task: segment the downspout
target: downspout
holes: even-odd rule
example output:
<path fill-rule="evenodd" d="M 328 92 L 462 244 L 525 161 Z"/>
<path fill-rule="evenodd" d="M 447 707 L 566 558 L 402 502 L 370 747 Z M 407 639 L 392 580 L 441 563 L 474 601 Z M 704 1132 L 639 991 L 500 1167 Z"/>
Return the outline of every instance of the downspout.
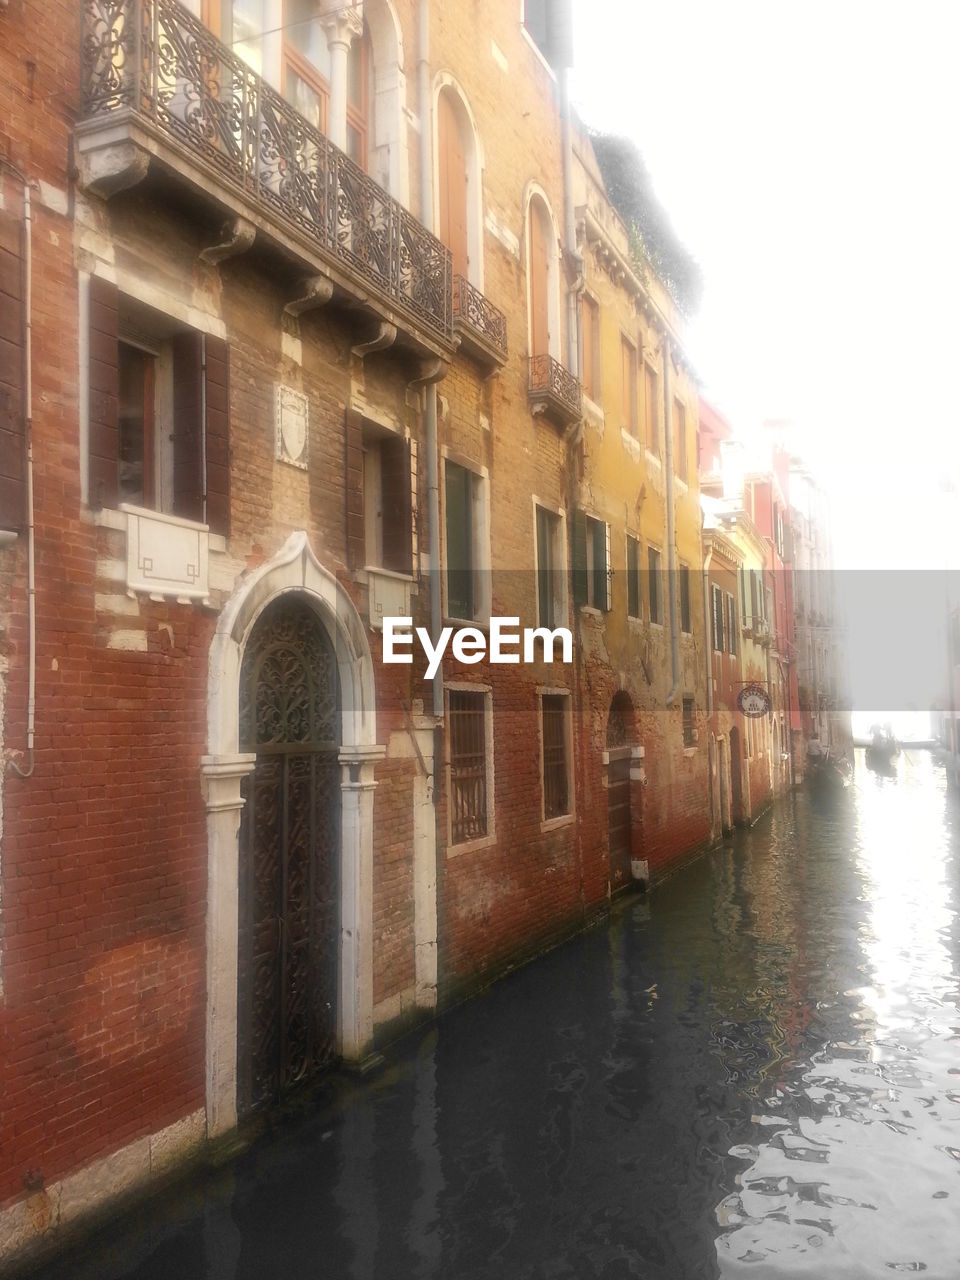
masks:
<path fill-rule="evenodd" d="M 430 563 L 430 630 L 432 642 L 436 645 L 442 626 L 442 616 L 440 583 L 439 478 L 436 382 L 430 381 L 424 387 L 424 423 L 427 465 L 428 548 Z M 420 189 L 421 219 L 428 232 L 433 230 L 432 156 L 429 68 L 429 0 L 419 0 L 419 49 L 418 82 L 420 126 Z M 438 669 L 432 681 L 432 714 L 437 719 L 442 719 L 444 706 L 442 669 Z"/>
<path fill-rule="evenodd" d="M 666 707 L 674 706 L 680 687 L 679 634 L 675 532 L 675 506 L 673 450 L 672 399 L 670 380 L 670 340 L 665 332 L 662 339 L 663 357 L 663 383 L 665 438 L 665 451 L 667 526 L 669 617 L 670 621 L 672 685 L 665 702 Z"/>
<path fill-rule="evenodd" d="M 36 597 L 35 574 L 35 538 L 32 437 L 32 253 L 31 242 L 32 220 L 29 181 L 24 175 L 7 163 L 8 168 L 21 180 L 23 189 L 24 257 L 24 425 L 27 452 L 26 461 L 26 517 L 28 572 L 28 647 L 27 752 L 29 763 L 25 769 L 12 759 L 9 766 L 19 777 L 28 778 L 33 774 L 35 766 L 34 742 L 35 734 L 36 670 Z"/>

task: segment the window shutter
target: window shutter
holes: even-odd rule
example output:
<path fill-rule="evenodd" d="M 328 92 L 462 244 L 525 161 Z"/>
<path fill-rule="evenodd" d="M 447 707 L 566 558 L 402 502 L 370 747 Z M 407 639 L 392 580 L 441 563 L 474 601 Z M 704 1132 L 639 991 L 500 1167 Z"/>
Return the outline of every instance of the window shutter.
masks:
<path fill-rule="evenodd" d="M 413 573 L 417 572 L 419 557 L 419 516 L 418 493 L 419 486 L 418 463 L 418 442 L 412 438 L 409 442 L 410 458 L 410 491 L 411 513 L 411 556 Z"/>
<path fill-rule="evenodd" d="M 118 291 L 116 286 L 98 277 L 90 277 L 89 328 L 90 349 L 89 372 L 89 502 L 92 507 L 115 507 L 118 499 L 119 468 L 118 373 Z"/>
<path fill-rule="evenodd" d="M 12 214 L 0 211 L 0 527 L 19 531 L 26 524 L 25 499 L 25 459 L 23 377 L 23 277 L 20 220 Z"/>
<path fill-rule="evenodd" d="M 604 570 L 605 592 L 605 607 L 606 611 L 612 610 L 612 571 L 611 548 L 611 536 L 610 525 L 607 521 L 604 525 L 605 535 L 605 563 Z"/>
<path fill-rule="evenodd" d="M 467 618 L 473 616 L 473 562 L 471 542 L 471 475 L 464 468 L 448 460 L 445 465 L 444 503 L 445 509 L 445 550 L 448 615 L 458 618 Z"/>
<path fill-rule="evenodd" d="M 578 509 L 573 512 L 572 523 L 572 564 L 573 594 L 575 606 L 585 605 L 588 600 L 588 565 L 586 519 L 583 512 Z"/>
<path fill-rule="evenodd" d="M 628 615 L 635 618 L 640 618 L 640 583 L 639 542 L 628 534 L 627 539 L 627 607 Z"/>
<path fill-rule="evenodd" d="M 199 522 L 203 521 L 203 336 L 195 330 L 176 334 L 173 339 L 174 413 L 173 441 L 174 445 L 173 511 L 176 516 Z"/>
<path fill-rule="evenodd" d="M 227 536 L 230 530 L 230 459 L 229 436 L 229 354 L 226 340 L 206 334 L 204 338 L 205 354 L 205 404 L 206 416 L 205 431 L 206 521 L 212 532 Z"/>
<path fill-rule="evenodd" d="M 383 567 L 407 575 L 412 571 L 412 516 L 410 487 L 411 473 L 410 446 L 406 440 L 398 436 L 383 439 L 381 447 L 381 465 L 383 536 Z"/>
<path fill-rule="evenodd" d="M 346 551 L 348 566 L 353 569 L 361 568 L 365 561 L 363 437 L 363 419 L 360 412 L 347 408 L 345 419 L 345 493 L 346 497 L 345 528 Z"/>

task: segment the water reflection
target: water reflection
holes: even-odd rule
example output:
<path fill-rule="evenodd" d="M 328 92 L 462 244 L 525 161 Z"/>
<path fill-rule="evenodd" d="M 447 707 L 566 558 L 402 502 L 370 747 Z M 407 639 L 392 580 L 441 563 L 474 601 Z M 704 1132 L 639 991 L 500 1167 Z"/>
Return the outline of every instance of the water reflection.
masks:
<path fill-rule="evenodd" d="M 928 1276 L 960 1276 L 960 1019 L 957 986 L 960 933 L 956 897 L 960 820 L 928 755 L 905 751 L 893 778 L 877 777 L 859 765 L 854 786 L 826 806 L 802 795 L 650 895 L 619 908 L 610 922 L 537 962 L 389 1052 L 386 1070 L 366 1081 L 335 1077 L 297 1114 L 285 1116 L 244 1157 L 118 1225 L 86 1251 L 46 1271 L 48 1279 L 261 1280 L 265 1276 L 362 1280 L 584 1280 L 605 1277 L 821 1276 L 834 1280 L 924 1269 Z"/>
<path fill-rule="evenodd" d="M 738 1275 L 762 1262 L 763 1275 L 788 1276 L 816 1273 L 845 1278 L 907 1271 L 952 1278 L 960 1274 L 959 1097 L 956 1072 L 958 1032 L 957 975 L 951 944 L 955 921 L 955 851 L 943 777 L 925 753 L 907 752 L 890 779 L 865 770 L 860 758 L 847 846 L 859 884 L 855 935 L 863 960 L 840 972 L 860 974 L 863 980 L 832 994 L 822 990 L 816 1011 L 830 1037 L 754 1120 L 769 1135 L 754 1148 L 731 1151 L 748 1161 L 739 1176 L 741 1190 L 722 1200 L 717 1219 L 725 1230 L 716 1243 L 723 1276 Z M 854 1027 L 841 1032 L 835 1017 L 840 1010 Z M 820 928 L 817 932 L 821 946 L 836 940 Z"/>

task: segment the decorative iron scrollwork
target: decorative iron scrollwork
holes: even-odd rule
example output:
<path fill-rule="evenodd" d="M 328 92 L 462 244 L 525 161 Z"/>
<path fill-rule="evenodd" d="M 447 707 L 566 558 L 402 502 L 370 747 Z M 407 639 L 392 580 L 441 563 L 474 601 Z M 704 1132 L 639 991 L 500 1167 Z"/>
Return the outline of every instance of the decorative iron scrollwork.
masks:
<path fill-rule="evenodd" d="M 94 118 L 122 108 L 134 110 L 204 163 L 235 190 L 267 207 L 280 222 L 313 240 L 313 244 L 425 328 L 447 341 L 453 339 L 451 254 L 416 219 L 270 87 L 177 0 L 84 0 L 85 26 L 82 49 L 85 116 Z"/>
<path fill-rule="evenodd" d="M 505 361 L 508 355 L 506 318 L 503 312 L 485 297 L 483 293 L 468 282 L 463 276 L 457 275 L 454 279 L 453 312 L 456 325 L 468 327 L 487 344 L 499 352 Z"/>
<path fill-rule="evenodd" d="M 582 404 L 582 391 L 580 382 L 554 358 L 548 355 L 540 355 L 529 358 L 529 390 L 532 395 L 541 393 L 548 397 L 570 417 L 580 416 Z"/>

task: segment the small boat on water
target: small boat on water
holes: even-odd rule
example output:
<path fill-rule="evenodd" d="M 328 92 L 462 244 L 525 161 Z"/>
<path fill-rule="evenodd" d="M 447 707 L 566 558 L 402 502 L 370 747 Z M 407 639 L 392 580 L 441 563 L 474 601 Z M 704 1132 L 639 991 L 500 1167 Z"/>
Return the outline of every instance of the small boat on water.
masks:
<path fill-rule="evenodd" d="M 874 725 L 871 729 L 871 740 L 865 750 L 865 761 L 868 768 L 875 772 L 890 775 L 896 771 L 896 760 L 900 753 L 900 747 L 889 726 Z"/>
<path fill-rule="evenodd" d="M 841 790 L 850 784 L 852 771 L 850 761 L 845 754 L 837 754 L 827 749 L 808 752 L 805 774 L 805 779 L 809 788 L 814 791 L 822 794 Z"/>

